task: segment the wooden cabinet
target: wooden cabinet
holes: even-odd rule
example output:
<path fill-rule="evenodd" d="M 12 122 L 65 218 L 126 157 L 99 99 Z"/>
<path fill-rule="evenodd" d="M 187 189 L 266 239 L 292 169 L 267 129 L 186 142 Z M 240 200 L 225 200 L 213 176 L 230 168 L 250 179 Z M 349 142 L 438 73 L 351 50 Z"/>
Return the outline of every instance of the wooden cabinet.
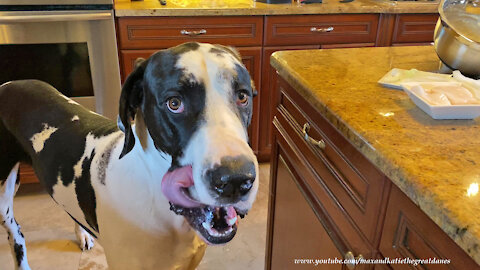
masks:
<path fill-rule="evenodd" d="M 386 257 L 395 258 L 410 258 L 419 259 L 428 258 L 449 259 L 452 261 L 447 265 L 434 265 L 420 266 L 421 269 L 480 269 L 478 265 L 462 250 L 431 220 L 395 186 L 392 186 L 390 198 L 388 205 L 379 251 Z M 394 269 L 410 269 L 409 265 L 395 265 Z"/>
<path fill-rule="evenodd" d="M 23 163 L 21 163 L 19 168 L 20 174 L 20 178 L 21 184 L 36 183 L 40 182 L 39 181 L 33 169 L 30 165 Z"/>
<path fill-rule="evenodd" d="M 433 35 L 436 23 L 438 19 L 438 14 L 401 14 L 396 16 L 395 21 L 395 25 L 392 40 L 392 45 L 396 46 L 411 45 L 425 45 L 433 42 Z"/>
<path fill-rule="evenodd" d="M 354 269 L 480 269 L 475 262 L 380 171 L 374 166 L 317 110 L 284 80 L 276 75 L 276 92 L 272 107 L 274 117 L 273 124 L 271 174 L 271 194 L 268 230 L 266 269 L 297 269 L 292 265 L 294 258 L 320 259 L 333 258 L 345 259 L 347 254 L 366 259 L 401 258 L 422 259 L 434 258 L 452 260 L 449 265 L 439 264 L 417 265 L 400 264 L 384 265 L 362 264 L 356 265 Z M 320 265 L 325 269 L 346 269 L 336 265 Z"/>
<path fill-rule="evenodd" d="M 427 45 L 433 42 L 434 31 L 436 23 L 438 19 L 438 14 L 384 14 L 380 15 L 379 33 L 377 37 L 376 46 L 400 46 L 423 45 Z"/>

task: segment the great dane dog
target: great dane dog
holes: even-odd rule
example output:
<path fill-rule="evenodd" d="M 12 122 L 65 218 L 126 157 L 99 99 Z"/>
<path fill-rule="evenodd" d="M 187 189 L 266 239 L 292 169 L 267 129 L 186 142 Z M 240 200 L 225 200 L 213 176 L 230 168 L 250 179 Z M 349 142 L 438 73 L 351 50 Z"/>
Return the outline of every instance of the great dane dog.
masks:
<path fill-rule="evenodd" d="M 203 256 L 206 244 L 222 244 L 232 240 L 237 230 L 238 216 L 243 217 L 252 206 L 258 189 L 258 162 L 248 143 L 247 128 L 252 118 L 252 99 L 256 92 L 251 79 L 235 50 L 229 47 L 199 43 L 187 43 L 157 52 L 147 59 L 138 61 L 136 68 L 126 80 L 122 89 L 117 123 L 85 109 L 44 82 L 33 80 L 14 81 L 0 85 L 0 222 L 8 233 L 16 269 L 29 269 L 25 241 L 13 214 L 13 197 L 19 185 L 18 170 L 20 161 L 31 163 L 40 181 L 51 196 L 77 222 L 76 233 L 83 248 L 92 248 L 94 236 L 104 248 L 109 268 L 113 270 L 164 269 L 195 269 Z"/>

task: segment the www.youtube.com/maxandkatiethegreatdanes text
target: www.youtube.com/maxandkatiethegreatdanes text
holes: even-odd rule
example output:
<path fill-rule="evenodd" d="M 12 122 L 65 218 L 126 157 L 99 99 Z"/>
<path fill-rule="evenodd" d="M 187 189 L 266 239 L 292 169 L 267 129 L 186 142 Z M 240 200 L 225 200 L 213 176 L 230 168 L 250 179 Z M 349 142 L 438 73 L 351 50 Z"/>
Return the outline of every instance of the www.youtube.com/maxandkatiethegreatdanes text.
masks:
<path fill-rule="evenodd" d="M 366 259 L 362 258 L 354 259 L 341 259 L 337 258 L 315 259 L 305 259 L 307 258 L 295 259 L 293 260 L 294 264 L 299 265 L 311 265 L 316 266 L 328 264 L 382 264 L 406 264 L 415 266 L 419 265 L 436 264 L 450 264 L 450 259 L 444 259 L 432 258 L 422 259 L 400 258 L 391 258 L 388 257 L 380 259 Z"/>

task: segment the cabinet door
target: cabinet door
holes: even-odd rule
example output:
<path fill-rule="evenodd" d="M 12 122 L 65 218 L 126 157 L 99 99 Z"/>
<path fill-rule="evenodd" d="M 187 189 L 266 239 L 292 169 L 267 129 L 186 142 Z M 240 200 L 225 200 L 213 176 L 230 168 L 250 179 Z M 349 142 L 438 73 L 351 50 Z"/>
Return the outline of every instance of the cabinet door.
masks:
<path fill-rule="evenodd" d="M 301 264 L 295 263 L 295 259 L 322 259 L 335 258 L 342 259 L 343 255 L 337 248 L 297 186 L 295 172 L 294 168 L 287 165 L 284 157 L 280 153 L 276 173 L 277 179 L 275 193 L 275 213 L 273 221 L 273 236 L 272 241 L 271 264 L 270 269 L 278 270 L 287 269 L 342 269 L 342 264 L 320 264 L 315 267 L 313 264 Z"/>

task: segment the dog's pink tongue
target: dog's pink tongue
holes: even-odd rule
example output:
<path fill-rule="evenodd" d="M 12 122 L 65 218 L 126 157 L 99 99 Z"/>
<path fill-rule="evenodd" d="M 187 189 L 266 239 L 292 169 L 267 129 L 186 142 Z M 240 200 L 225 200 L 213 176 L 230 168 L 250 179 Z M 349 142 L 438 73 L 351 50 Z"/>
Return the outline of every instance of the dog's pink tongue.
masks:
<path fill-rule="evenodd" d="M 187 196 L 182 190 L 182 188 L 187 188 L 194 185 L 191 166 L 186 166 L 174 170 L 165 174 L 162 180 L 161 187 L 163 193 L 171 203 L 182 206 L 188 208 L 200 207 L 203 204 L 198 203 Z"/>

